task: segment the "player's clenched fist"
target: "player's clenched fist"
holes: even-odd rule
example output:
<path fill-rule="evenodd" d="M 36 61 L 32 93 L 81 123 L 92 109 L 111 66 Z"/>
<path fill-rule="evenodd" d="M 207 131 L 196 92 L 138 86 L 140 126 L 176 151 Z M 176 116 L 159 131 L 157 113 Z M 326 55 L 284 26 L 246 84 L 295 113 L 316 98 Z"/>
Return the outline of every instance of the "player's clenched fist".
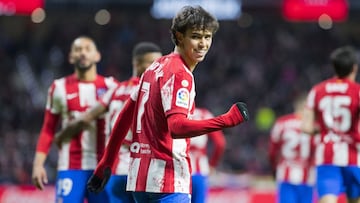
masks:
<path fill-rule="evenodd" d="M 249 115 L 246 103 L 242 102 L 238 102 L 234 104 L 233 104 L 227 113 L 226 113 L 222 115 L 221 116 L 226 125 L 230 127 L 237 125 L 245 121 L 249 120 Z"/>
<path fill-rule="evenodd" d="M 249 115 L 246 103 L 242 102 L 237 102 L 236 105 L 242 116 L 244 121 L 248 121 L 249 119 Z"/>
<path fill-rule="evenodd" d="M 106 167 L 103 171 L 103 173 L 102 177 L 98 176 L 95 172 L 90 178 L 87 183 L 87 189 L 92 192 L 97 193 L 102 192 L 104 188 L 108 181 L 111 175 L 111 171 L 110 167 Z"/>

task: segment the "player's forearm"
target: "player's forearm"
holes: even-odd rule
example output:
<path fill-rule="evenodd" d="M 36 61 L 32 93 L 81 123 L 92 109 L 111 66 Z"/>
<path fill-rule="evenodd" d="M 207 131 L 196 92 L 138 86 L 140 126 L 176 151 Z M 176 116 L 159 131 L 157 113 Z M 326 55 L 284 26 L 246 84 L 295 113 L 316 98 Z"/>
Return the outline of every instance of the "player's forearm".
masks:
<path fill-rule="evenodd" d="M 249 116 L 246 104 L 242 102 L 237 102 L 231 106 L 228 112 L 214 118 L 202 120 L 190 120 L 183 114 L 172 114 L 167 118 L 169 130 L 171 135 L 174 139 L 181 138 L 188 138 L 197 136 L 220 130 L 224 128 L 232 127 L 237 125 L 249 119 Z"/>
<path fill-rule="evenodd" d="M 70 140 L 77 134 L 82 130 L 82 127 L 80 123 L 79 122 L 75 122 L 75 123 L 70 124 L 59 132 L 56 135 L 55 141 L 57 144 Z"/>
<path fill-rule="evenodd" d="M 78 118 L 77 119 L 70 122 L 66 127 L 56 134 L 56 143 L 59 145 L 61 142 L 68 141 L 78 134 L 88 125 L 94 120 L 96 119 L 106 111 L 106 109 L 103 105 L 99 103 L 99 104 L 95 106 L 88 111 L 83 114 Z"/>
<path fill-rule="evenodd" d="M 315 118 L 314 114 L 315 114 L 313 110 L 312 109 L 308 109 L 306 108 L 303 113 L 302 121 L 301 123 L 301 127 L 300 127 L 303 132 L 309 134 L 316 134 L 317 132 L 317 130 L 315 126 Z"/>
<path fill-rule="evenodd" d="M 101 103 L 99 102 L 92 108 L 84 114 L 82 119 L 84 123 L 89 123 L 94 120 L 98 118 L 100 116 L 107 111 L 106 107 Z"/>
<path fill-rule="evenodd" d="M 169 129 L 172 136 L 172 137 L 176 139 L 181 138 L 188 138 L 197 136 L 220 130 L 226 127 L 231 127 L 227 125 L 226 124 L 222 117 L 217 117 L 209 119 L 203 120 L 189 120 L 185 115 L 181 114 L 174 114 L 169 116 L 168 121 Z"/>
<path fill-rule="evenodd" d="M 208 134 L 209 138 L 212 140 L 214 147 L 213 147 L 214 149 L 209 161 L 210 165 L 214 167 L 216 167 L 224 153 L 225 149 L 226 143 L 225 137 L 222 131 L 215 131 Z"/>
<path fill-rule="evenodd" d="M 36 151 L 35 156 L 33 163 L 34 168 L 35 167 L 39 166 L 43 166 L 46 160 L 47 156 L 47 154 L 43 152 L 37 152 Z"/>
<path fill-rule="evenodd" d="M 307 134 L 312 135 L 317 133 L 317 131 L 313 123 L 305 121 L 304 121 L 301 126 L 301 131 Z"/>
<path fill-rule="evenodd" d="M 61 116 L 53 114 L 49 111 L 46 111 L 45 113 L 44 122 L 41 130 L 36 149 L 37 152 L 40 152 L 47 153 L 49 150 L 53 141 L 57 124 L 60 117 Z"/>
<path fill-rule="evenodd" d="M 104 168 L 108 167 L 112 168 L 112 166 L 114 163 L 121 145 L 127 134 L 129 130 L 131 125 L 135 107 L 135 102 L 130 99 L 128 99 L 119 115 L 118 116 L 114 126 L 111 132 L 110 138 L 104 154 L 95 172 L 95 173 L 98 177 L 102 177 L 102 173 Z"/>

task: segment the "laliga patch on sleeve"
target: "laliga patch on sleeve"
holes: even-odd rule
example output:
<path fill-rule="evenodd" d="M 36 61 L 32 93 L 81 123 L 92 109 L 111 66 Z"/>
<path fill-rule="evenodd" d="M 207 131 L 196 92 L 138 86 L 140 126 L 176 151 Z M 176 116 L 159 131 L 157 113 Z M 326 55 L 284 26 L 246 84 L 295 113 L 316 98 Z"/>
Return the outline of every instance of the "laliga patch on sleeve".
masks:
<path fill-rule="evenodd" d="M 176 96 L 176 106 L 185 108 L 189 108 L 189 100 L 190 96 L 189 95 L 189 91 L 185 88 L 181 88 L 177 91 Z"/>

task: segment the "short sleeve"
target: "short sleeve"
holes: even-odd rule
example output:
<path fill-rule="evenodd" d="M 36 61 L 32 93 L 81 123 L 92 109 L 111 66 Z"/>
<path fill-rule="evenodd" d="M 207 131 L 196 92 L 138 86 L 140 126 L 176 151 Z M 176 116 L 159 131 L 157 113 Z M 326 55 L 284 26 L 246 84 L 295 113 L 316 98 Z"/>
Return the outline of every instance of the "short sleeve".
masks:
<path fill-rule="evenodd" d="M 164 81 L 161 87 L 161 95 L 162 103 L 165 113 L 168 115 L 176 113 L 188 114 L 190 111 L 194 102 L 194 98 L 195 96 L 193 80 L 192 74 L 184 70 L 179 72 L 174 73 Z"/>
<path fill-rule="evenodd" d="M 306 104 L 306 108 L 310 109 L 314 109 L 315 105 L 315 98 L 316 92 L 314 88 L 312 88 L 307 97 Z"/>
<path fill-rule="evenodd" d="M 270 137 L 271 141 L 276 143 L 279 142 L 281 135 L 282 127 L 281 122 L 277 121 L 277 123 L 276 121 L 271 131 Z"/>
<path fill-rule="evenodd" d="M 49 88 L 48 91 L 47 96 L 46 109 L 52 113 L 53 114 L 60 114 L 62 111 L 64 107 L 65 98 L 65 93 L 64 84 L 65 80 L 63 79 L 58 79 L 60 80 L 55 80 Z"/>

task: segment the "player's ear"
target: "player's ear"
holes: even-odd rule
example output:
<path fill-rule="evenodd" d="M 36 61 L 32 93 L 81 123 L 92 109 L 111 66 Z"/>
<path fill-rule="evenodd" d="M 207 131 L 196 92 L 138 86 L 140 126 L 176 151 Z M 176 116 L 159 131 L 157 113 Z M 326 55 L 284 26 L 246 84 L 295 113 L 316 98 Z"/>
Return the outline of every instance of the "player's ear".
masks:
<path fill-rule="evenodd" d="M 175 35 L 178 42 L 178 44 L 182 44 L 184 38 L 184 34 L 180 32 L 176 31 Z"/>
<path fill-rule="evenodd" d="M 98 63 L 101 59 L 101 55 L 99 51 L 96 51 L 95 58 L 94 58 L 96 63 Z"/>
<path fill-rule="evenodd" d="M 133 58 L 132 61 L 132 66 L 134 67 L 138 67 L 139 65 L 139 61 L 137 59 Z"/>
<path fill-rule="evenodd" d="M 75 62 L 74 56 L 73 58 L 71 51 L 68 56 L 68 60 L 71 65 L 73 65 Z"/>

